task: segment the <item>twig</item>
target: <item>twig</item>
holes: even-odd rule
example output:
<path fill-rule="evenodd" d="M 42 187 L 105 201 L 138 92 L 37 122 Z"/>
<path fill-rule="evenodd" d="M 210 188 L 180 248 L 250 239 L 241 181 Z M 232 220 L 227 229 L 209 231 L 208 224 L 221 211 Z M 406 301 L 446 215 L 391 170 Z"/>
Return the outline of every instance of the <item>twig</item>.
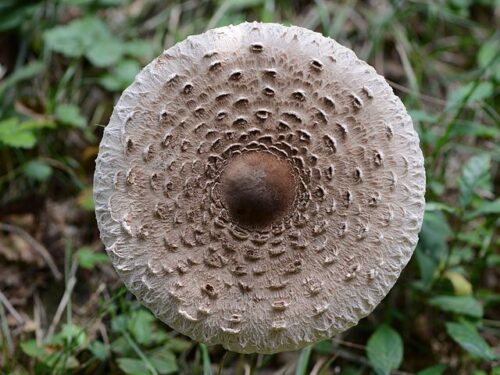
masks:
<path fill-rule="evenodd" d="M 141 359 L 144 363 L 150 372 L 154 375 L 158 375 L 158 374 L 155 368 L 151 362 L 148 358 L 142 351 L 140 348 L 126 331 L 124 331 L 123 334 L 125 338 L 134 351 Z"/>
<path fill-rule="evenodd" d="M 1 301 L 8 311 L 19 323 L 24 324 L 25 322 L 24 318 L 20 315 L 7 298 L 0 290 L 0 303 Z"/>
<path fill-rule="evenodd" d="M 352 348 L 363 350 L 364 350 L 367 348 L 363 345 L 362 345 L 338 339 L 333 339 L 332 341 L 341 345 Z"/>
<path fill-rule="evenodd" d="M 424 101 L 441 106 L 445 106 L 446 105 L 446 101 L 426 94 L 422 94 L 415 91 L 403 85 L 397 83 L 388 79 L 385 80 L 390 84 L 391 88 L 392 87 L 407 94 L 415 95 Z"/>
<path fill-rule="evenodd" d="M 22 237 L 30 244 L 34 251 L 38 253 L 44 260 L 47 265 L 51 271 L 53 275 L 56 280 L 62 280 L 62 275 L 58 269 L 53 259 L 47 249 L 41 244 L 37 241 L 27 232 L 23 229 L 13 225 L 5 223 L 0 223 L 0 230 L 1 230 L 17 234 Z"/>
<path fill-rule="evenodd" d="M 35 326 L 35 335 L 36 341 L 38 346 L 41 346 L 43 338 L 42 321 L 42 306 L 38 292 L 35 291 L 34 298 L 34 304 L 33 308 L 34 312 L 33 311 Z"/>
<path fill-rule="evenodd" d="M 327 358 L 326 357 L 322 357 L 316 362 L 310 373 L 310 375 L 318 375 L 320 370 L 322 369 L 324 364 L 327 362 Z"/>
<path fill-rule="evenodd" d="M 217 374 L 220 375 L 222 375 L 222 373 L 225 361 L 228 355 L 228 351 L 226 350 L 220 362 L 219 369 Z"/>
<path fill-rule="evenodd" d="M 1 327 L 2 335 L 7 345 L 7 348 L 10 356 L 12 356 L 14 352 L 14 348 L 11 334 L 6 317 L 4 308 L 2 304 L 0 304 L 0 315 Z"/>
<path fill-rule="evenodd" d="M 53 336 L 55 329 L 58 324 L 67 305 L 74 287 L 76 283 L 76 278 L 75 276 L 77 268 L 77 262 L 74 262 L 72 266 L 66 287 L 65 291 L 57 309 L 51 324 L 49 328 L 45 337 L 46 340 L 50 339 Z"/>

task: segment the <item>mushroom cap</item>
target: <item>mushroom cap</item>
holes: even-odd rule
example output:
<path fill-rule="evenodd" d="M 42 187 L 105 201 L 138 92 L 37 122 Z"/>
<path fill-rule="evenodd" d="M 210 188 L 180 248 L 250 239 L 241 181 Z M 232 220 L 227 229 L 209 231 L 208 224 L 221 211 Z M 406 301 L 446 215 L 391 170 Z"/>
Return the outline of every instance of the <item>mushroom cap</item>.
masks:
<path fill-rule="evenodd" d="M 141 71 L 119 99 L 104 134 L 96 164 L 94 188 L 97 221 L 104 244 L 114 266 L 128 288 L 160 319 L 181 333 L 208 344 L 220 344 L 232 351 L 269 353 L 296 349 L 342 332 L 370 313 L 391 289 L 416 246 L 424 210 L 425 172 L 418 138 L 409 115 L 386 81 L 349 49 L 308 29 L 274 24 L 247 23 L 210 30 L 200 35 L 192 36 L 165 51 Z"/>

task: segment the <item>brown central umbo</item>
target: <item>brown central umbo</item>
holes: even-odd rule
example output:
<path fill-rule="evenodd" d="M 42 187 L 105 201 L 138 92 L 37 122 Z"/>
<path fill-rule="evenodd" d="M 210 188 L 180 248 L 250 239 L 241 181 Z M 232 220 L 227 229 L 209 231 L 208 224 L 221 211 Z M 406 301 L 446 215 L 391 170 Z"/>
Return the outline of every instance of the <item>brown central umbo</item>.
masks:
<path fill-rule="evenodd" d="M 233 220 L 243 227 L 254 228 L 264 228 L 279 220 L 291 210 L 295 198 L 296 188 L 296 182 L 290 164 L 274 155 L 266 152 L 250 152 L 233 157 L 223 172 L 221 178 L 221 191 L 224 204 Z"/>

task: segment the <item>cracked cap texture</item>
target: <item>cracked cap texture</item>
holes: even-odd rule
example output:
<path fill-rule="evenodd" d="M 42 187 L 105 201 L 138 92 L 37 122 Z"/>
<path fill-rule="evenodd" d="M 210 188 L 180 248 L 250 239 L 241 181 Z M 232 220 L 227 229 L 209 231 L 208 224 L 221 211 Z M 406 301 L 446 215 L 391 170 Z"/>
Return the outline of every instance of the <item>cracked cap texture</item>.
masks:
<path fill-rule="evenodd" d="M 269 353 L 295 349 L 342 332 L 370 313 L 391 289 L 416 246 L 424 210 L 425 172 L 418 137 L 403 105 L 383 78 L 351 51 L 331 39 L 306 29 L 275 24 L 246 23 L 212 30 L 189 38 L 169 49 L 143 69 L 119 100 L 104 133 L 96 165 L 94 188 L 97 220 L 102 239 L 116 270 L 132 293 L 160 319 L 183 334 L 208 344 L 220 344 L 232 351 Z"/>

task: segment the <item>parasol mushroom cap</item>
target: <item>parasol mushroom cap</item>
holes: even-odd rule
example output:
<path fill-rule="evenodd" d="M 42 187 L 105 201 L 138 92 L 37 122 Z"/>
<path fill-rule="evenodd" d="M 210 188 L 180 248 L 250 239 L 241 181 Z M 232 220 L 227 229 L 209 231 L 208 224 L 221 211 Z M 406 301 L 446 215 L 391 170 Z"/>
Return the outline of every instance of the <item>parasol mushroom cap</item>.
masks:
<path fill-rule="evenodd" d="M 246 23 L 219 28 L 191 37 L 169 49 L 143 69 L 118 101 L 99 147 L 94 184 L 97 221 L 103 241 L 114 267 L 127 286 L 158 318 L 180 332 L 207 344 L 220 344 L 232 351 L 269 353 L 296 349 L 346 330 L 368 315 L 390 290 L 415 249 L 424 211 L 425 172 L 418 138 L 406 109 L 384 79 L 350 50 L 317 33 L 301 28 L 272 24 Z"/>

